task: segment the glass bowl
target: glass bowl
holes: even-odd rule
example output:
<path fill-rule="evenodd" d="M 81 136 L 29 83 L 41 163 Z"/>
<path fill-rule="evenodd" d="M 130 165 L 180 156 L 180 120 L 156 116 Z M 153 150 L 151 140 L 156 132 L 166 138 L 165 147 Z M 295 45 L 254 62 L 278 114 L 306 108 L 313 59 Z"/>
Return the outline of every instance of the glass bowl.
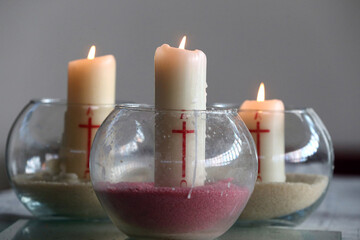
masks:
<path fill-rule="evenodd" d="M 95 191 L 103 207 L 115 225 L 128 236 L 136 238 L 190 239 L 213 239 L 227 231 L 237 219 L 248 201 L 254 186 L 257 174 L 257 162 L 255 146 L 248 130 L 235 111 L 216 107 L 204 111 L 166 110 L 157 110 L 149 105 L 131 104 L 116 107 L 99 129 L 94 140 L 90 158 L 91 178 Z"/>
<path fill-rule="evenodd" d="M 114 109 L 114 105 L 95 105 L 67 104 L 66 101 L 54 99 L 42 99 L 38 100 L 31 100 L 20 113 L 13 124 L 8 137 L 6 152 L 6 161 L 8 174 L 11 184 L 20 200 L 33 215 L 44 218 L 52 218 L 56 217 L 89 219 L 98 218 L 106 218 L 106 215 L 97 199 L 90 182 L 88 161 L 91 143 L 98 127 L 109 113 Z"/>
<path fill-rule="evenodd" d="M 327 191 L 333 172 L 333 166 L 334 156 L 332 142 L 329 134 L 324 125 L 312 108 L 294 109 L 278 111 L 239 110 L 239 114 L 242 118 L 252 134 L 257 147 L 259 161 L 258 178 L 252 195 L 246 207 L 238 220 L 238 224 L 248 226 L 255 225 L 267 225 L 294 226 L 304 221 L 321 203 Z"/>

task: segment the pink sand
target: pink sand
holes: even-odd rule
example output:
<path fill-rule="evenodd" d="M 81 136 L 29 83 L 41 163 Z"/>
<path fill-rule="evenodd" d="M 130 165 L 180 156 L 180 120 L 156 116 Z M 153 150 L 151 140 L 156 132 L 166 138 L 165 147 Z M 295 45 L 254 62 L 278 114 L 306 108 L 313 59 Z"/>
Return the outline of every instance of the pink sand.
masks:
<path fill-rule="evenodd" d="M 97 193 L 110 216 L 118 222 L 122 222 L 131 227 L 144 231 L 168 233 L 185 233 L 226 228 L 222 231 L 226 231 L 237 219 L 244 207 L 249 197 L 249 190 L 230 183 L 229 180 L 192 188 L 191 197 L 188 198 L 190 188 L 154 187 L 154 183 L 133 183 L 125 182 L 113 184 L 109 183 L 104 183 L 98 184 L 95 188 Z"/>

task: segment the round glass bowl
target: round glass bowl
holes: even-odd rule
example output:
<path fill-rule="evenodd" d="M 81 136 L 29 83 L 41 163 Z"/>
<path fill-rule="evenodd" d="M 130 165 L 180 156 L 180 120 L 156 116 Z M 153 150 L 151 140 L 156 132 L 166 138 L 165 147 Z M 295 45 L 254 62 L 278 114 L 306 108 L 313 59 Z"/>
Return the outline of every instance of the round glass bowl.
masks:
<path fill-rule="evenodd" d="M 94 140 L 90 158 L 91 178 L 95 191 L 103 207 L 115 225 L 129 237 L 175 239 L 213 239 L 227 231 L 237 219 L 245 206 L 253 190 L 257 174 L 257 162 L 255 146 L 248 130 L 234 110 L 216 108 L 200 111 L 157 110 L 150 106 L 134 104 L 116 107 L 99 129 Z"/>
<path fill-rule="evenodd" d="M 252 225 L 269 225 L 294 226 L 304 221 L 318 206 L 322 201 L 327 191 L 333 172 L 333 163 L 334 159 L 333 148 L 330 136 L 323 123 L 312 108 L 303 109 L 289 109 L 282 111 L 239 110 L 239 114 L 251 132 L 257 147 L 259 162 L 259 174 L 253 193 L 246 207 L 238 220 L 238 224 L 247 226 Z"/>
<path fill-rule="evenodd" d="M 64 101 L 53 99 L 31 100 L 19 114 L 10 131 L 8 138 L 6 150 L 6 161 L 8 174 L 11 183 L 19 199 L 33 215 L 40 217 L 56 217 L 90 219 L 95 218 L 107 218 L 92 188 L 89 178 L 89 171 L 88 162 L 92 138 L 94 137 L 97 129 L 108 114 L 114 109 L 114 105 L 94 105 L 68 104 Z"/>

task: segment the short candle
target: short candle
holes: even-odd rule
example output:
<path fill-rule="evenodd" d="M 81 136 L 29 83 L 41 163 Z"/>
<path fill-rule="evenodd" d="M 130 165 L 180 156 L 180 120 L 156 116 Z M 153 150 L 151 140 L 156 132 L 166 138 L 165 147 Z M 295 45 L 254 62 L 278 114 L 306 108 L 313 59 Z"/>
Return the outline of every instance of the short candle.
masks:
<path fill-rule="evenodd" d="M 277 99 L 269 100 L 265 100 L 265 92 L 264 85 L 262 82 L 259 88 L 258 97 L 256 101 L 247 100 L 240 106 L 240 115 L 251 133 L 256 144 L 258 156 L 258 181 L 267 182 L 285 182 L 286 179 L 285 174 L 285 168 L 284 153 L 285 149 L 284 136 L 284 105 L 282 101 Z"/>

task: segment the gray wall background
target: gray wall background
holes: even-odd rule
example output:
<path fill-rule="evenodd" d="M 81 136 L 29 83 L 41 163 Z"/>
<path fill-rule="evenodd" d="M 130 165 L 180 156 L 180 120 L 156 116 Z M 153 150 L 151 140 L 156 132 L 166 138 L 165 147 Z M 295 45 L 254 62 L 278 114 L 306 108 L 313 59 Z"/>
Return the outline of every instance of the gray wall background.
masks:
<path fill-rule="evenodd" d="M 360 145 L 360 92 L 360 1 L 318 0 L 185 0 L 116 0 L 110 1 L 74 0 L 1 0 L 0 5 L 0 153 L 0 189 L 8 185 L 5 174 L 4 153 L 6 138 L 12 122 L 25 104 L 32 98 L 66 98 L 67 72 L 68 61 L 85 57 L 91 44 L 97 45 L 97 55 L 114 54 L 117 60 L 117 99 L 153 103 L 154 84 L 153 59 L 155 49 L 164 42 L 176 47 L 184 33 L 188 36 L 187 48 L 204 50 L 208 59 L 208 102 L 229 102 L 240 103 L 246 99 L 255 99 L 259 82 L 265 81 L 268 98 L 280 98 L 288 105 L 314 107 L 328 128 L 337 148 L 358 149 Z"/>

